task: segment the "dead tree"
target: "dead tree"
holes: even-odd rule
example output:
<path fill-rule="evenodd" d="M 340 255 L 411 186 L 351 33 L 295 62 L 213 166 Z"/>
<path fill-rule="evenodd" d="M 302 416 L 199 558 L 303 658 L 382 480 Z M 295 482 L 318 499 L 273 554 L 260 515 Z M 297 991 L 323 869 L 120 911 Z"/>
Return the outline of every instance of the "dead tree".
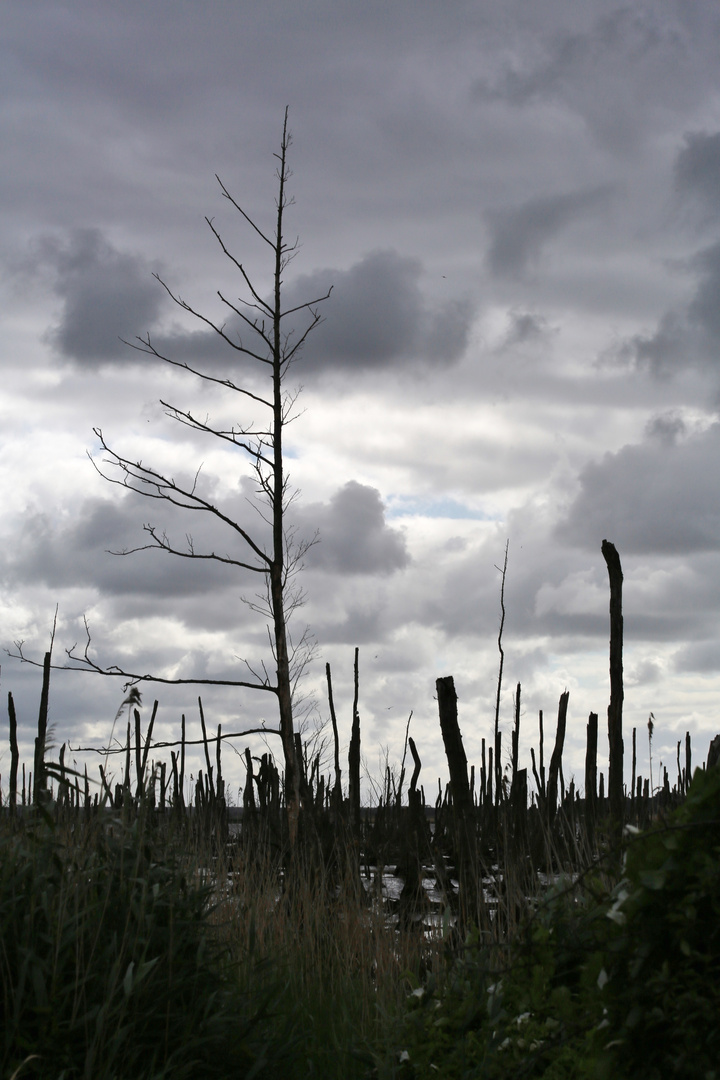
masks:
<path fill-rule="evenodd" d="M 623 636 L 622 591 L 623 577 L 619 555 L 614 545 L 603 539 L 601 550 L 608 569 L 610 592 L 610 702 L 608 708 L 609 766 L 608 789 L 611 817 L 617 832 L 621 831 L 623 812 L 623 729 L 622 725 L 623 707 Z"/>
<path fill-rule="evenodd" d="M 205 220 L 224 254 L 238 275 L 246 297 L 233 302 L 219 290 L 217 294 L 234 325 L 233 330 L 198 311 L 155 275 L 172 301 L 215 333 L 227 345 L 231 359 L 251 364 L 255 374 L 252 381 L 232 373 L 227 376 L 167 354 L 155 345 L 149 334 L 126 345 L 202 379 L 205 383 L 238 395 L 238 401 L 262 413 L 263 420 L 247 424 L 243 420 L 227 428 L 161 400 L 168 417 L 196 432 L 211 436 L 237 451 L 254 478 L 261 509 L 259 523 L 248 527 L 199 490 L 198 473 L 189 485 L 113 450 L 98 427 L 95 431 L 104 455 L 100 463 L 92 462 L 105 479 L 148 498 L 208 516 L 225 529 L 229 545 L 226 553 L 197 549 L 190 534 L 179 547 L 159 525 L 145 524 L 148 543 L 113 555 L 151 549 L 191 560 L 208 560 L 256 575 L 261 587 L 246 604 L 266 618 L 274 665 L 245 660 L 247 678 L 234 680 L 184 678 L 172 679 L 100 665 L 91 657 L 89 632 L 84 655 L 69 649 L 69 666 L 129 680 L 246 687 L 274 695 L 278 701 L 280 735 L 283 746 L 290 839 L 295 842 L 300 801 L 300 773 L 294 735 L 293 694 L 308 654 L 306 633 L 293 645 L 287 621 L 303 597 L 293 578 L 313 540 L 298 543 L 286 520 L 287 509 L 295 494 L 289 487 L 284 461 L 283 438 L 285 428 L 297 415 L 294 408 L 298 394 L 287 387 L 288 371 L 320 317 L 318 306 L 329 294 L 283 308 L 283 273 L 298 250 L 298 241 L 289 244 L 285 237 L 285 211 L 292 201 L 286 192 L 290 171 L 286 162 L 291 141 L 286 108 L 276 176 L 277 187 L 274 229 L 265 231 L 248 215 L 217 176 L 222 196 L 269 249 L 272 267 L 272 296 L 264 297 L 241 261 L 232 254 L 210 217 Z M 266 376 L 265 389 L 254 379 L 257 374 Z"/>

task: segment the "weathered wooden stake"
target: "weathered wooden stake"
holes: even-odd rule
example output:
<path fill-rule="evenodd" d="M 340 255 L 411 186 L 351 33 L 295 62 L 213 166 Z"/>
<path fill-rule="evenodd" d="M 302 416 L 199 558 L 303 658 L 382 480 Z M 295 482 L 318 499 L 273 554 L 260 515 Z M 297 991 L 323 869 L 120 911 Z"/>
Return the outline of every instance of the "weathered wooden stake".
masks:
<path fill-rule="evenodd" d="M 547 808 L 549 823 L 553 822 L 557 808 L 558 783 L 565 737 L 569 691 L 565 690 L 561 695 L 559 701 L 557 726 L 555 744 L 550 761 L 547 790 Z"/>
<path fill-rule="evenodd" d="M 360 719 L 358 710 L 359 690 L 359 650 L 356 646 L 354 660 L 354 691 L 352 729 L 348 754 L 349 788 L 348 792 L 351 828 L 357 834 L 360 828 Z"/>
<path fill-rule="evenodd" d="M 46 790 L 46 783 L 44 763 L 49 701 L 49 687 L 51 660 L 51 652 L 47 652 L 44 657 L 41 697 L 38 721 L 38 733 L 35 743 L 33 801 L 37 806 L 43 800 Z"/>
<path fill-rule="evenodd" d="M 333 790 L 333 803 L 336 811 L 340 809 L 342 802 L 341 772 L 339 750 L 339 738 L 337 720 L 334 705 L 330 664 L 326 662 L 326 675 L 328 690 L 328 698 L 331 720 L 333 731 L 335 784 Z"/>
<path fill-rule="evenodd" d="M 436 679 L 436 686 L 441 730 L 448 764 L 455 825 L 459 876 L 461 888 L 461 908 L 467 920 L 476 915 L 479 893 L 477 889 L 474 810 L 468 779 L 467 760 L 458 723 L 457 697 L 452 676 Z"/>
<path fill-rule="evenodd" d="M 17 799 L 17 783 L 19 759 L 19 752 L 17 740 L 17 722 L 16 715 L 12 693 L 8 693 L 9 736 L 11 756 L 11 763 L 9 797 L 10 814 L 14 815 L 16 809 Z"/>
<path fill-rule="evenodd" d="M 616 833 L 622 829 L 623 807 L 623 687 L 623 634 L 622 591 L 623 577 L 619 555 L 614 545 L 603 539 L 601 550 L 607 566 L 610 586 L 610 700 L 608 708 L 609 767 L 608 786 L 609 809 Z"/>
<path fill-rule="evenodd" d="M 521 698 L 521 685 L 519 681 L 517 684 L 515 698 L 515 720 L 514 729 L 512 733 L 511 747 L 512 763 L 512 785 L 514 788 L 518 767 L 519 738 L 520 722 Z"/>
<path fill-rule="evenodd" d="M 179 788 L 181 804 L 184 805 L 184 786 L 185 764 L 186 725 L 185 713 L 181 715 L 181 744 L 180 761 Z"/>
<path fill-rule="evenodd" d="M 589 838 L 592 837 L 596 814 L 597 792 L 597 748 L 598 726 L 598 715 L 591 712 L 588 718 L 585 772 L 585 805 L 586 825 Z"/>

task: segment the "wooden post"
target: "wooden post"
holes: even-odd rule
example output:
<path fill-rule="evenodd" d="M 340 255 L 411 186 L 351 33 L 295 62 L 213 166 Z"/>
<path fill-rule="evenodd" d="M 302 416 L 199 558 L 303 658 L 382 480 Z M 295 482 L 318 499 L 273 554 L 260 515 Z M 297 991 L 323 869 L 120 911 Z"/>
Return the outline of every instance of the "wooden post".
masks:
<path fill-rule="evenodd" d="M 38 733 L 35 743 L 33 800 L 37 806 L 42 800 L 46 791 L 46 784 L 44 764 L 49 700 L 49 687 L 51 660 L 51 652 L 47 652 L 44 657 L 41 697 L 38 721 Z"/>
<path fill-rule="evenodd" d="M 221 755 L 222 733 L 222 725 L 219 723 L 217 731 L 216 760 L 216 781 L 217 795 L 219 800 L 224 800 L 224 782 L 221 771 Z"/>
<path fill-rule="evenodd" d="M 515 703 L 515 720 L 514 729 L 512 733 L 512 744 L 511 748 L 512 756 L 512 786 L 514 789 L 518 768 L 519 735 L 520 723 L 521 697 L 521 685 L 519 681 L 516 688 Z"/>
<path fill-rule="evenodd" d="M 527 845 L 526 841 L 528 812 L 527 801 L 527 769 L 516 770 L 513 783 L 512 794 L 513 820 L 513 839 L 515 847 L 513 854 L 518 861 L 524 856 Z"/>
<path fill-rule="evenodd" d="M 130 721 L 128 721 L 127 726 L 125 764 L 125 773 L 123 783 L 123 787 L 129 796 L 130 791 L 130 773 L 131 751 L 132 740 L 131 739 L 131 728 Z"/>
<path fill-rule="evenodd" d="M 15 814 L 17 799 L 17 784 L 19 757 L 19 753 L 17 739 L 17 721 L 12 693 L 8 692 L 8 699 L 9 729 L 9 736 L 11 756 L 10 786 L 9 789 L 9 804 L 11 816 Z"/>
<path fill-rule="evenodd" d="M 336 812 L 340 811 L 342 804 L 342 794 L 341 775 L 339 751 L 339 738 L 337 720 L 334 705 L 330 664 L 326 662 L 326 676 L 328 691 L 328 699 L 333 732 L 334 748 L 334 760 L 335 782 L 332 795 L 333 806 Z"/>
<path fill-rule="evenodd" d="M 209 800 L 214 799 L 215 793 L 213 782 L 213 771 L 210 762 L 209 750 L 206 727 L 202 702 L 200 697 L 198 697 L 199 715 L 200 715 L 203 743 L 204 753 L 207 771 L 207 777 L 209 788 Z"/>
<path fill-rule="evenodd" d="M 184 807 L 184 788 L 185 766 L 186 729 L 186 721 L 185 714 L 181 714 L 181 743 L 180 760 L 179 783 L 180 804 Z"/>
<path fill-rule="evenodd" d="M 352 729 L 348 755 L 349 788 L 348 792 L 351 830 L 357 835 L 360 829 L 360 721 L 358 709 L 359 691 L 359 648 L 355 647 L 354 660 L 354 691 Z"/>
<path fill-rule="evenodd" d="M 608 708 L 609 767 L 608 786 L 609 808 L 615 831 L 618 836 L 622 828 L 623 808 L 623 731 L 622 727 L 623 713 L 623 636 L 622 591 L 623 577 L 619 555 L 614 545 L 603 539 L 601 550 L 607 566 L 610 586 L 610 700 Z"/>
<path fill-rule="evenodd" d="M 554 819 L 557 807 L 557 801 L 558 779 L 560 771 L 566 728 L 567 712 L 569 697 L 569 691 L 565 690 L 561 695 L 559 701 L 557 726 L 555 744 L 552 754 L 549 769 L 547 792 L 548 819 L 551 824 Z"/>
<path fill-rule="evenodd" d="M 542 805 L 544 798 L 543 789 L 541 783 L 540 777 L 537 770 L 535 751 L 532 746 L 530 749 L 532 769 L 536 784 L 537 790 L 538 806 Z"/>
<path fill-rule="evenodd" d="M 245 751 L 246 771 L 246 782 L 243 791 L 243 806 L 244 812 L 251 810 L 255 810 L 254 783 L 253 767 L 250 748 L 246 747 Z"/>
<path fill-rule="evenodd" d="M 136 775 L 136 798 L 141 799 L 144 794 L 144 777 L 142 765 L 141 724 L 141 718 L 138 709 L 134 709 L 133 712 L 135 724 L 135 753 Z"/>
<path fill-rule="evenodd" d="M 449 769 L 458 858 L 459 863 L 458 870 L 461 889 L 461 910 L 466 921 L 476 915 L 479 895 L 476 877 L 474 810 L 468 781 L 467 760 L 458 723 L 457 697 L 452 676 L 437 679 L 436 684 L 441 730 Z"/>
<path fill-rule="evenodd" d="M 598 714 L 590 712 L 588 719 L 585 772 L 585 809 L 586 827 L 589 841 L 592 842 L 596 814 L 597 792 L 597 748 L 598 726 Z"/>
<path fill-rule="evenodd" d="M 546 797 L 546 783 L 544 759 L 544 728 L 543 711 L 539 709 L 539 772 L 542 789 L 542 796 Z"/>
<path fill-rule="evenodd" d="M 485 738 L 482 738 L 481 749 L 481 783 L 480 787 L 481 797 L 481 804 L 484 808 L 487 792 L 487 778 L 486 755 L 486 742 Z"/>
<path fill-rule="evenodd" d="M 144 744 L 141 762 L 141 775 L 143 788 L 144 783 L 153 730 L 159 704 L 155 699 L 148 727 Z"/>
<path fill-rule="evenodd" d="M 175 751 L 171 750 L 172 777 L 173 781 L 173 807 L 177 812 L 180 806 L 177 755 Z"/>

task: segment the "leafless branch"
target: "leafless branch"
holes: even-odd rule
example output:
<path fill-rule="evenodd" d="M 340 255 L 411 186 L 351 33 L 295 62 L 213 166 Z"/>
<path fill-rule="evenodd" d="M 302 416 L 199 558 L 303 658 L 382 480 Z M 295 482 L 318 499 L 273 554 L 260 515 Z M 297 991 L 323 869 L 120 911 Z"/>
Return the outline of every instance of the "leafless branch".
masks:
<path fill-rule="evenodd" d="M 111 450 L 105 442 L 101 429 L 95 427 L 93 430 L 103 449 L 111 458 L 105 463 L 120 469 L 123 478 L 118 479 L 104 472 L 89 454 L 90 460 L 98 473 L 109 482 L 128 489 L 149 498 L 166 501 L 185 510 L 206 512 L 220 520 L 238 534 L 266 566 L 270 565 L 271 559 L 240 525 L 217 507 L 193 491 L 181 487 L 173 480 L 139 462 L 133 462 Z"/>
<path fill-rule="evenodd" d="M 263 725 L 238 732 L 223 733 L 219 736 L 209 736 L 205 739 L 169 741 L 152 741 L 152 749 L 163 749 L 183 745 L 187 746 L 208 744 L 247 736 L 253 734 L 269 734 L 280 735 L 279 729 L 269 728 Z M 92 752 L 105 755 L 123 753 L 127 753 L 127 744 L 109 747 L 102 747 L 82 746 L 74 747 L 68 742 L 68 748 L 71 753 Z M 136 748 L 131 746 L 130 749 L 132 753 Z"/>
<path fill-rule="evenodd" d="M 277 687 L 269 681 L 254 681 L 201 678 L 170 678 L 147 673 L 132 672 L 115 665 L 104 667 L 93 660 L 88 653 L 89 643 L 85 648 L 84 655 L 80 656 L 75 652 L 77 644 L 65 651 L 72 663 L 64 664 L 51 664 L 52 669 L 98 674 L 106 676 L 123 678 L 127 685 L 148 682 L 170 685 L 203 685 L 236 687 L 277 693 Z M 21 640 L 14 642 L 16 653 L 6 650 L 9 656 L 34 667 L 43 668 L 43 663 L 25 655 L 23 648 L 25 643 Z"/>

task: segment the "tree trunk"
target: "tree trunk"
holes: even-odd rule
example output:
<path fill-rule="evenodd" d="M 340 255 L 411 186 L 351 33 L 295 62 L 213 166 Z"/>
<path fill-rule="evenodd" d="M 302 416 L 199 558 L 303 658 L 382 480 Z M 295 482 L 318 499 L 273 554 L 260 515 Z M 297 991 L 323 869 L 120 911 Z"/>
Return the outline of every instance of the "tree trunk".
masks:
<path fill-rule="evenodd" d="M 560 773 L 566 728 L 567 712 L 569 697 L 569 690 L 562 693 L 559 701 L 556 737 L 549 768 L 547 792 L 548 819 L 551 824 L 554 819 L 557 808 L 557 800 L 558 778 Z"/>
<path fill-rule="evenodd" d="M 478 917 L 477 907 L 481 894 L 477 886 L 475 822 L 474 808 L 468 783 L 467 760 L 458 723 L 457 700 L 453 676 L 437 679 L 436 684 L 441 730 L 449 769 L 453 808 L 460 889 L 460 900 L 461 914 L 466 922 Z"/>
<path fill-rule="evenodd" d="M 9 788 L 9 800 L 10 814 L 14 815 L 16 809 L 17 799 L 17 784 L 19 757 L 19 750 L 17 740 L 17 722 L 16 715 L 12 693 L 8 692 L 8 699 L 9 731 L 9 736 L 11 756 L 11 764 Z"/>
<path fill-rule="evenodd" d="M 587 737 L 585 771 L 585 820 L 588 840 L 592 845 L 596 813 L 597 791 L 597 753 L 598 717 L 597 713 L 590 713 L 587 726 Z"/>
<path fill-rule="evenodd" d="M 614 545 L 606 540 L 602 541 L 602 553 L 607 566 L 610 586 L 610 700 L 608 708 L 609 769 L 608 784 L 609 809 L 615 833 L 619 834 L 622 828 L 623 810 L 623 731 L 622 727 L 623 711 L 623 636 L 622 591 L 623 576 L 619 556 Z"/>
<path fill-rule="evenodd" d="M 45 755 L 49 699 L 49 688 L 51 661 L 51 652 L 47 652 L 44 657 L 42 689 L 38 721 L 38 733 L 35 743 L 34 768 L 34 784 L 33 800 L 36 806 L 44 799 L 46 792 L 46 783 L 44 761 Z"/>
<path fill-rule="evenodd" d="M 354 690 L 352 728 L 348 756 L 349 788 L 348 793 L 350 816 L 350 824 L 354 835 L 359 836 L 360 826 L 360 721 L 358 709 L 359 693 L 359 649 L 356 647 L 354 659 Z"/>

